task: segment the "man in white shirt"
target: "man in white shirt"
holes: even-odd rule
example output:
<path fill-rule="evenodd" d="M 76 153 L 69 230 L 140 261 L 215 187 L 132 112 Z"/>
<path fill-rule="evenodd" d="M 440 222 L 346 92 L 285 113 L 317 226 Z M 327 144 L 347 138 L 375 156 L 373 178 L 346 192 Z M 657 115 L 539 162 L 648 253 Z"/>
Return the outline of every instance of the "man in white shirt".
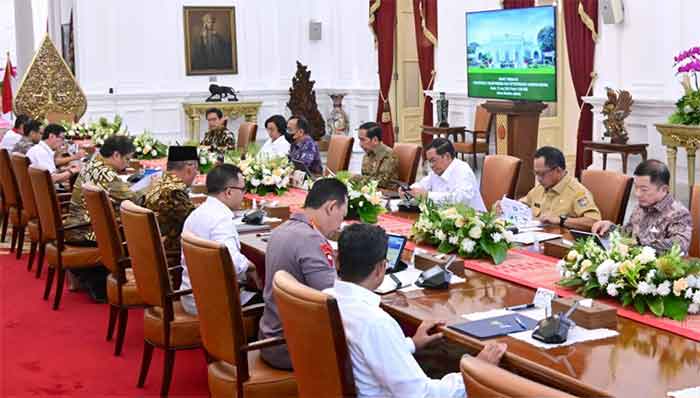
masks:
<path fill-rule="evenodd" d="M 462 203 L 479 211 L 486 211 L 484 203 L 480 193 L 480 188 L 475 176 L 469 165 L 456 157 L 455 149 L 450 141 L 444 138 L 435 138 L 426 149 L 426 159 L 431 167 L 431 172 L 426 176 L 411 186 L 410 192 L 413 196 L 420 197 L 426 196 L 431 200 L 439 202 Z"/>
<path fill-rule="evenodd" d="M 183 230 L 188 231 L 200 238 L 223 243 L 228 249 L 239 280 L 244 280 L 248 279 L 257 281 L 255 267 L 240 251 L 240 245 L 239 236 L 235 226 L 233 210 L 240 208 L 245 191 L 245 181 L 238 167 L 228 164 L 222 164 L 211 170 L 207 175 L 206 184 L 209 196 L 203 204 L 190 213 L 184 223 Z M 188 295 L 181 298 L 183 308 L 189 313 L 197 315 L 194 295 Z M 191 285 L 186 262 L 183 254 L 181 260 L 183 268 L 181 289 L 190 289 Z M 250 292 L 245 292 L 241 289 L 242 305 L 253 296 Z"/>
<path fill-rule="evenodd" d="M 65 170 L 57 170 L 55 159 L 55 151 L 63 145 L 64 141 L 65 128 L 56 124 L 49 124 L 44 130 L 42 134 L 42 140 L 27 151 L 26 155 L 29 159 L 32 165 L 47 169 L 51 173 L 53 181 L 57 183 L 67 181 L 75 174 L 80 171 L 80 165 L 74 164 L 70 164 Z"/>
<path fill-rule="evenodd" d="M 411 354 L 443 336 L 436 331 L 441 322 L 424 321 L 412 338 L 405 337 L 400 326 L 390 315 L 380 308 L 380 297 L 372 292 L 383 282 L 386 267 L 387 235 L 381 227 L 365 224 L 353 224 L 343 229 L 338 244 L 338 279 L 332 287 L 323 291 L 337 299 L 350 354 L 358 397 L 402 397 L 430 398 L 466 397 L 465 387 L 460 373 L 451 373 L 438 380 L 428 378 Z M 488 344 L 477 357 L 490 363 L 497 364 L 507 348 L 505 344 Z"/>
<path fill-rule="evenodd" d="M 287 123 L 285 119 L 282 115 L 274 115 L 267 119 L 265 123 L 266 130 L 270 138 L 263 145 L 260 150 L 260 153 L 266 155 L 271 158 L 275 157 L 288 156 L 291 144 L 287 140 L 285 136 L 286 134 L 286 125 Z"/>
<path fill-rule="evenodd" d="M 30 120 L 28 116 L 23 114 L 17 116 L 15 121 L 14 128 L 6 132 L 0 141 L 0 149 L 5 149 L 9 152 L 11 152 L 15 145 L 20 141 L 23 136 L 24 129 L 24 125 Z"/>

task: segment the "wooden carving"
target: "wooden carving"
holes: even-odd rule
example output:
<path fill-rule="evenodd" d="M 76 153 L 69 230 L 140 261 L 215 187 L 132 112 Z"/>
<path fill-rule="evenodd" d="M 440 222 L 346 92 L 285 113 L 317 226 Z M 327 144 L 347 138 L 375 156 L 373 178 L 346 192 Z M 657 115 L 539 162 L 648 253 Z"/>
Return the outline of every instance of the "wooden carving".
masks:
<path fill-rule="evenodd" d="M 299 61 L 296 61 L 297 69 L 295 75 L 292 80 L 292 87 L 289 89 L 290 99 L 287 105 L 293 115 L 302 116 L 308 120 L 311 131 L 306 132 L 316 140 L 319 140 L 325 133 L 325 122 L 321 114 L 318 109 L 315 92 L 313 91 L 314 81 L 310 80 L 310 76 L 311 72 L 306 65 L 302 65 Z"/>
<path fill-rule="evenodd" d="M 625 118 L 629 116 L 631 112 L 631 107 L 634 102 L 630 93 L 625 90 L 620 90 L 616 91 L 606 87 L 607 97 L 608 98 L 603 107 L 602 113 L 605 117 L 604 124 L 605 130 L 604 137 L 611 137 L 611 143 L 620 144 L 626 144 L 629 138 L 624 122 Z"/>

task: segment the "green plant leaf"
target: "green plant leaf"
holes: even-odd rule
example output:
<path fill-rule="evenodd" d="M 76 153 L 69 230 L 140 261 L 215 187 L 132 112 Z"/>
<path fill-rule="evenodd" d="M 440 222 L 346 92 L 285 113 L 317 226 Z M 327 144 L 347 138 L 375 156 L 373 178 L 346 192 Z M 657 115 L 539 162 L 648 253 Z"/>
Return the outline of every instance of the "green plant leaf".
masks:
<path fill-rule="evenodd" d="M 580 278 L 578 277 L 574 277 L 576 278 L 563 279 L 558 282 L 559 285 L 565 287 L 575 287 L 584 285 L 585 282 Z"/>
<path fill-rule="evenodd" d="M 623 294 L 621 298 L 623 307 L 626 307 L 633 303 L 634 297 L 633 299 L 632 293 L 628 291 Z"/>
<path fill-rule="evenodd" d="M 663 315 L 670 318 L 678 321 L 682 321 L 686 318 L 688 311 L 689 304 L 687 300 L 682 297 L 679 297 L 672 294 L 668 294 L 663 300 L 664 306 L 664 310 Z"/>
<path fill-rule="evenodd" d="M 653 314 L 659 317 L 663 316 L 664 312 L 664 299 L 660 296 L 655 296 L 647 300 L 647 303 L 649 307 Z"/>
<path fill-rule="evenodd" d="M 647 302 L 644 296 L 640 295 L 638 295 L 634 297 L 634 299 L 633 303 L 635 308 L 639 314 L 643 314 L 646 312 Z"/>

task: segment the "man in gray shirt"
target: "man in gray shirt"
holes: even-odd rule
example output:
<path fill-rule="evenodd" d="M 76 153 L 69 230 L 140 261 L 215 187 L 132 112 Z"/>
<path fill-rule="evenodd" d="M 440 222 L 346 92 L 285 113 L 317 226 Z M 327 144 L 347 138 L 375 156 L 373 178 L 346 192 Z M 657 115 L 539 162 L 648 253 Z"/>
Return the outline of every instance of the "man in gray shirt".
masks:
<path fill-rule="evenodd" d="M 293 214 L 290 219 L 273 231 L 270 237 L 266 252 L 266 271 L 263 295 L 265 304 L 263 315 L 260 322 L 260 339 L 284 335 L 275 300 L 272 293 L 272 282 L 275 273 L 280 270 L 288 271 L 301 283 L 319 291 L 332 287 L 337 276 L 333 249 L 327 239 L 338 231 L 347 211 L 347 188 L 343 183 L 333 177 L 316 181 L 306 198 L 302 212 Z M 260 356 L 273 367 L 281 369 L 291 369 L 292 367 L 286 345 L 263 349 Z"/>

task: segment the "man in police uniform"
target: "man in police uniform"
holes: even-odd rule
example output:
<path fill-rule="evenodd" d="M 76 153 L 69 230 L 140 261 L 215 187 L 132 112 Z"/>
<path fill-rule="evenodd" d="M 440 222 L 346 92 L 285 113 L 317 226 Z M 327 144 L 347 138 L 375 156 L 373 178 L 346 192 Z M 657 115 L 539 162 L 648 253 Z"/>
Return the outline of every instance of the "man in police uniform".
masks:
<path fill-rule="evenodd" d="M 566 171 L 565 159 L 563 153 L 555 148 L 546 146 L 537 150 L 534 157 L 534 170 L 538 183 L 525 197 L 519 199 L 531 208 L 534 216 L 544 223 L 556 225 L 574 229 L 590 230 L 593 224 L 601 219 L 601 214 L 594 201 L 592 194 L 578 181 Z"/>
<path fill-rule="evenodd" d="M 195 207 L 190 198 L 188 192 L 198 173 L 198 158 L 196 146 L 170 146 L 168 156 L 167 171 L 160 177 L 154 179 L 144 197 L 143 206 L 156 213 L 161 233 L 164 237 L 164 247 L 168 255 L 169 266 L 178 265 L 180 261 L 180 238 L 185 220 Z"/>
<path fill-rule="evenodd" d="M 205 133 L 205 137 L 201 142 L 201 146 L 208 146 L 213 152 L 223 153 L 228 150 L 236 149 L 236 139 L 234 133 L 226 127 L 226 118 L 223 117 L 223 112 L 217 108 L 211 108 L 206 111 L 206 116 L 209 130 Z"/>
<path fill-rule="evenodd" d="M 363 158 L 361 171 L 363 175 L 354 177 L 354 179 L 365 182 L 373 180 L 378 181 L 379 188 L 390 189 L 397 189 L 395 181 L 398 177 L 399 160 L 397 155 L 392 152 L 391 148 L 385 145 L 381 140 L 382 131 L 380 126 L 374 122 L 366 122 L 359 127 L 358 132 L 358 136 L 361 148 L 367 153 Z"/>

